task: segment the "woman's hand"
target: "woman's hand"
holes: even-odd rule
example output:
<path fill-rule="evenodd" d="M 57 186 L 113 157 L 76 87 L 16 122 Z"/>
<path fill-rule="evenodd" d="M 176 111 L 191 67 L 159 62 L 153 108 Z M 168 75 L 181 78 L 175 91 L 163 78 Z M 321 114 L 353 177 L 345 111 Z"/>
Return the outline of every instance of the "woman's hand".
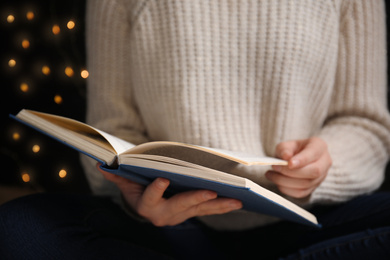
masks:
<path fill-rule="evenodd" d="M 273 166 L 273 171 L 269 171 L 266 173 L 266 177 L 277 185 L 278 189 L 284 194 L 296 198 L 304 198 L 310 195 L 321 183 L 325 178 L 332 163 L 331 157 L 328 150 L 327 145 L 322 139 L 315 137 L 309 139 L 288 141 L 278 144 L 276 148 L 276 156 L 289 162 L 287 166 Z"/>
<path fill-rule="evenodd" d="M 163 195 L 169 184 L 169 179 L 158 178 L 146 187 L 116 175 L 106 172 L 100 168 L 98 163 L 97 167 L 106 179 L 116 184 L 120 190 L 125 200 L 132 209 L 141 216 L 147 219 L 156 226 L 169 226 L 179 224 L 192 217 L 217 214 L 221 214 L 242 208 L 242 203 L 238 200 L 226 198 L 217 198 L 217 194 L 212 191 L 202 190 L 190 191 L 179 193 L 169 198 L 164 198 Z"/>

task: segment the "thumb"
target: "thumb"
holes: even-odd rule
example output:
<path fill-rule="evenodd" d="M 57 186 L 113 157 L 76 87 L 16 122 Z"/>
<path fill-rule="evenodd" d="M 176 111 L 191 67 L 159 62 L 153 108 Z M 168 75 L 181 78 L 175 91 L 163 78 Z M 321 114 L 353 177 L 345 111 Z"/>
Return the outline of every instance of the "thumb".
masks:
<path fill-rule="evenodd" d="M 288 141 L 285 141 L 280 143 L 276 146 L 276 150 L 275 153 L 276 157 L 280 158 L 284 160 L 289 160 L 295 155 L 301 151 L 307 142 L 306 140 L 292 140 Z"/>

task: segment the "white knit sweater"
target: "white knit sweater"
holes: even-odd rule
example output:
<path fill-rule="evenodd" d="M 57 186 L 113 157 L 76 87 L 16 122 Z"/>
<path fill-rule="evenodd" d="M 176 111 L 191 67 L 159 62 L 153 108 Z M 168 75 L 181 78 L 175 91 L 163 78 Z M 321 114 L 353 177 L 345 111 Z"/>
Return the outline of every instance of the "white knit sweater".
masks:
<path fill-rule="evenodd" d="M 390 119 L 386 104 L 386 54 L 384 2 L 379 0 L 191 0 L 102 0 L 87 2 L 87 41 L 89 78 L 88 85 L 88 110 L 87 121 L 94 126 L 135 143 L 151 140 L 171 140 L 231 150 L 243 151 L 262 156 L 273 156 L 277 144 L 282 141 L 319 136 L 327 142 L 334 163 L 326 179 L 303 204 L 308 205 L 319 202 L 340 202 L 377 189 L 382 182 L 390 148 Z M 228 214 L 200 218 L 207 224 L 219 229 L 242 229 L 269 223 L 270 217 L 240 211 Z M 116 188 L 104 181 L 91 162 L 82 159 L 93 190 L 99 194 L 117 194 Z M 235 169 L 236 174 L 246 176 L 266 187 L 275 189 L 264 177 L 265 167 L 243 168 Z"/>

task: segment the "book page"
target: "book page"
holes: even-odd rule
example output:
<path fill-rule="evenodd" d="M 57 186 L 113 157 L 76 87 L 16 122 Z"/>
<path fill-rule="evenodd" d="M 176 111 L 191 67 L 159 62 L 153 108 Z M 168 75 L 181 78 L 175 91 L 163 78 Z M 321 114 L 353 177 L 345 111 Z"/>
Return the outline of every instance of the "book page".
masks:
<path fill-rule="evenodd" d="M 286 161 L 280 159 L 268 157 L 260 157 L 239 152 L 235 152 L 219 149 L 187 144 L 177 142 L 161 141 L 156 141 L 142 144 L 135 147 L 125 154 L 153 154 L 175 158 L 186 161 L 205 166 L 209 168 L 219 169 L 219 167 L 213 167 L 209 165 L 203 165 L 223 160 L 248 165 L 287 165 Z"/>
<path fill-rule="evenodd" d="M 311 213 L 308 211 L 302 208 L 290 201 L 280 195 L 273 192 L 264 188 L 250 180 L 246 179 L 246 187 L 247 187 L 254 192 L 268 198 L 277 203 L 281 205 L 289 210 L 298 214 L 311 222 L 315 224 L 318 224 L 317 218 Z"/>
<path fill-rule="evenodd" d="M 114 150 L 104 137 L 89 127 L 77 121 L 64 118 L 48 114 L 25 110 L 21 110 L 14 118 L 19 121 L 69 146 L 98 160 L 108 163 L 114 160 L 116 156 Z"/>
<path fill-rule="evenodd" d="M 237 160 L 246 162 L 246 164 L 251 165 L 286 165 L 285 161 L 280 159 L 269 157 L 261 157 L 244 153 L 241 152 L 231 151 L 221 149 L 198 146 L 201 148 L 213 151 L 213 152 L 227 158 L 234 158 Z"/>
<path fill-rule="evenodd" d="M 135 147 L 135 145 L 131 143 L 119 138 L 109 134 L 105 132 L 94 128 L 94 129 L 102 135 L 111 145 L 115 150 L 117 154 L 120 154 L 134 147 Z"/>
<path fill-rule="evenodd" d="M 24 110 L 23 112 L 32 114 L 41 118 L 51 123 L 68 130 L 77 133 L 79 137 L 83 137 L 87 140 L 105 148 L 105 149 L 113 151 L 119 154 L 133 147 L 135 145 L 105 132 L 83 123 L 72 119 L 54 115 L 39 112 L 28 110 Z M 20 113 L 19 116 L 24 114 Z"/>
<path fill-rule="evenodd" d="M 244 178 L 208 168 L 171 158 L 164 157 L 153 155 L 139 155 L 135 154 L 131 157 L 123 158 L 120 159 L 120 164 L 124 164 L 155 169 L 162 171 L 184 175 L 203 179 L 222 183 L 242 187 L 246 187 L 246 182 L 245 178 Z"/>

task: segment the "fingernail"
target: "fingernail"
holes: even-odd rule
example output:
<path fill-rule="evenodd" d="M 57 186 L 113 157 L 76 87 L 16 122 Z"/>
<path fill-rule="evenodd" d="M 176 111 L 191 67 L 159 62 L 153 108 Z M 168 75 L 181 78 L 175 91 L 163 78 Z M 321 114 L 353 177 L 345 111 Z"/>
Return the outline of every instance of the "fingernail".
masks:
<path fill-rule="evenodd" d="M 205 192 L 203 195 L 206 200 L 208 200 L 216 198 L 216 194 L 213 192 Z"/>
<path fill-rule="evenodd" d="M 291 167 L 295 167 L 299 166 L 300 162 L 298 159 L 294 159 L 292 160 L 291 161 Z"/>
<path fill-rule="evenodd" d="M 158 179 L 157 183 L 156 183 L 158 187 L 162 188 L 166 188 L 169 184 L 169 181 L 165 179 Z"/>

